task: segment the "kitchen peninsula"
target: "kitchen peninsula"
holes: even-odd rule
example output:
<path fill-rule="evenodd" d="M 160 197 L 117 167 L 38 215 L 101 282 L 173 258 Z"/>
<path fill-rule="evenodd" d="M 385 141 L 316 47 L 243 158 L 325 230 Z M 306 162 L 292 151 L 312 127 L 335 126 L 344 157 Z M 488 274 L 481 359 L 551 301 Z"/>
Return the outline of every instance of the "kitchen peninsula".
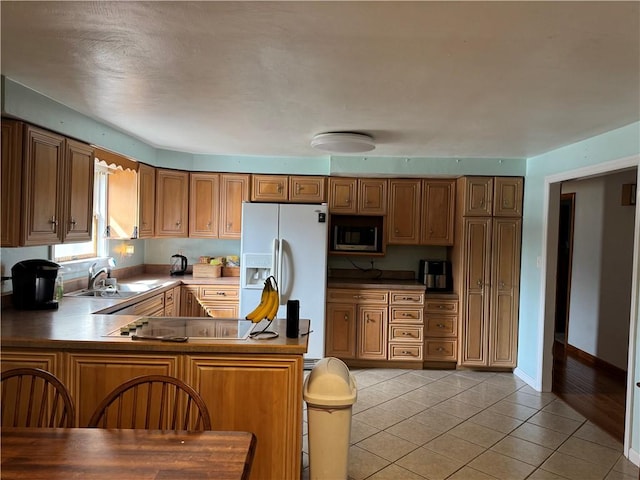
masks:
<path fill-rule="evenodd" d="M 188 342 L 135 341 L 127 336 L 106 336 L 141 317 L 134 315 L 93 313 L 99 303 L 99 311 L 118 308 L 118 300 L 64 297 L 57 311 L 20 311 L 5 309 L 2 313 L 2 370 L 23 366 L 43 368 L 56 374 L 69 388 L 76 404 L 78 426 L 85 426 L 99 401 L 117 385 L 135 376 L 146 374 L 163 374 L 175 376 L 187 382 L 199 391 L 208 406 L 214 430 L 237 430 L 253 432 L 257 439 L 256 451 L 251 473 L 251 479 L 300 479 L 302 443 L 302 402 L 303 356 L 307 349 L 307 335 L 292 340 L 285 335 L 286 326 L 283 320 L 275 320 L 270 329 L 279 332 L 279 337 L 272 339 L 253 339 L 189 338 Z M 143 299 L 164 290 L 169 291 L 182 281 L 170 280 L 151 292 L 138 296 Z M 300 328 L 301 334 L 309 331 L 308 321 L 302 320 Z"/>

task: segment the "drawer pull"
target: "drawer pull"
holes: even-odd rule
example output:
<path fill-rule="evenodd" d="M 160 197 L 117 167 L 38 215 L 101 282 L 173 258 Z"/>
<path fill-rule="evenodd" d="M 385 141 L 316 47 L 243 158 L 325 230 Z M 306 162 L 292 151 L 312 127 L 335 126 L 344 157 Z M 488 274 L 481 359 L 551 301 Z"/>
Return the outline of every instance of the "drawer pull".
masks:
<path fill-rule="evenodd" d="M 438 347 L 436 350 L 439 352 L 444 352 L 445 350 L 445 348 L 443 347 Z"/>
<path fill-rule="evenodd" d="M 438 323 L 437 326 L 439 328 L 445 328 L 445 325 L 441 323 Z"/>
<path fill-rule="evenodd" d="M 412 337 L 414 336 L 411 332 L 403 331 L 402 334 L 404 336 L 408 336 Z"/>
<path fill-rule="evenodd" d="M 344 320 L 347 321 L 348 321 L 348 314 L 345 314 L 344 316 Z"/>
<path fill-rule="evenodd" d="M 226 296 L 226 293 L 224 292 L 219 292 L 221 291 L 215 293 L 217 294 L 215 295 Z"/>
<path fill-rule="evenodd" d="M 401 353 L 404 355 L 411 355 L 411 352 L 407 351 L 402 351 Z"/>
<path fill-rule="evenodd" d="M 413 314 L 412 313 L 404 312 L 402 314 L 403 317 L 415 318 Z"/>

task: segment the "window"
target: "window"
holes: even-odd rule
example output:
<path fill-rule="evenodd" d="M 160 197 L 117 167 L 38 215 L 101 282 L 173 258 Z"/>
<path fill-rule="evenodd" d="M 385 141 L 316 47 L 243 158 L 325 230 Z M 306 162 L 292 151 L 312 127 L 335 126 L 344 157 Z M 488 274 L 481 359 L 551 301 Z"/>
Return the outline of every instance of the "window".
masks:
<path fill-rule="evenodd" d="M 96 163 L 95 167 L 94 186 L 94 206 L 93 223 L 92 240 L 88 242 L 53 245 L 53 252 L 54 261 L 61 262 L 107 256 L 108 256 L 108 248 L 106 239 L 103 233 L 106 227 L 107 193 L 107 168 Z"/>

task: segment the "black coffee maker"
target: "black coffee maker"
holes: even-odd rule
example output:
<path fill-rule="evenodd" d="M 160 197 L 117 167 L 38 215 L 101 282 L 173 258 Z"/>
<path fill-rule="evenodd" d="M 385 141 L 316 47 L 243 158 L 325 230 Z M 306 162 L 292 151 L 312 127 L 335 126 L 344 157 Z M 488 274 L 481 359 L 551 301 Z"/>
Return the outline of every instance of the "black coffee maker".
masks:
<path fill-rule="evenodd" d="M 16 309 L 27 310 L 49 310 L 58 308 L 58 302 L 54 299 L 55 281 L 60 267 L 57 263 L 41 259 L 33 259 L 19 262 L 14 265 L 11 270 L 12 274 L 13 292 L 13 305 Z"/>
<path fill-rule="evenodd" d="M 426 285 L 426 292 L 452 292 L 453 288 L 452 273 L 451 263 L 449 261 L 431 260 L 420 260 L 419 269 L 419 275 L 418 280 Z"/>

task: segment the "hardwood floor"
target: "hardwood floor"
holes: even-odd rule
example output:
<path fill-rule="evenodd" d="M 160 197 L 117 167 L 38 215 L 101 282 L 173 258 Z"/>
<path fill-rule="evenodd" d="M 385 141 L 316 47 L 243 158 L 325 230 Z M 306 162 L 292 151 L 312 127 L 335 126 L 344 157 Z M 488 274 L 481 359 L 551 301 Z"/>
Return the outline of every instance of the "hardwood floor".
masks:
<path fill-rule="evenodd" d="M 624 434 L 626 388 L 626 376 L 623 372 L 607 369 L 581 358 L 570 350 L 565 354 L 563 345 L 558 342 L 554 342 L 554 351 L 553 380 L 552 390 L 555 394 L 584 416 L 622 442 Z"/>

